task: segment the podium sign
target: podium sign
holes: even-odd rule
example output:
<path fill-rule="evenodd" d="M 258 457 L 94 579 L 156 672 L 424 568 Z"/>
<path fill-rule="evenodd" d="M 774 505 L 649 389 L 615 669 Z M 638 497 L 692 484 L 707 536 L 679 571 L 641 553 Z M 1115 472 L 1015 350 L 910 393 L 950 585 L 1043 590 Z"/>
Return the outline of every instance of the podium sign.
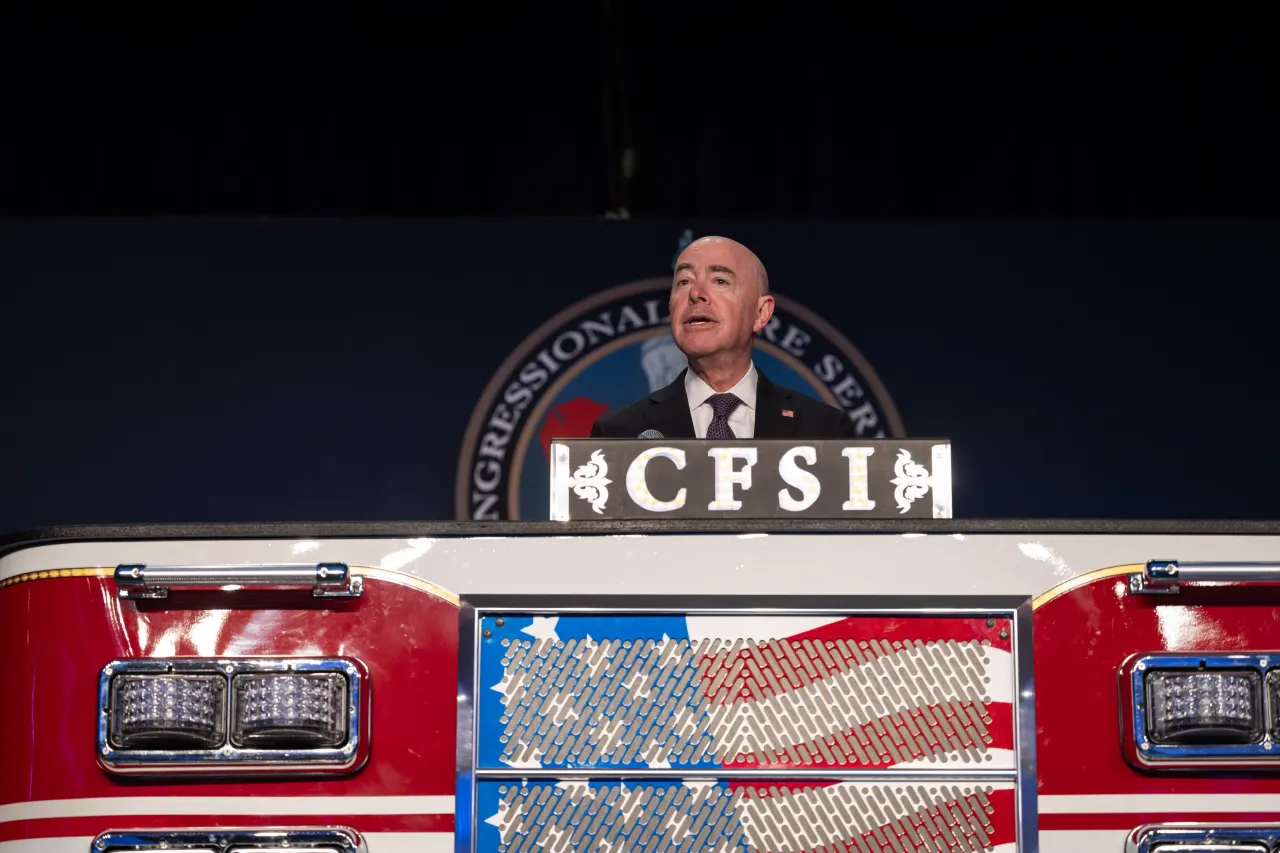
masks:
<path fill-rule="evenodd" d="M 557 439 L 551 443 L 551 520 L 577 521 L 670 518 L 952 518 L 950 442 L 924 439 L 831 440 Z"/>

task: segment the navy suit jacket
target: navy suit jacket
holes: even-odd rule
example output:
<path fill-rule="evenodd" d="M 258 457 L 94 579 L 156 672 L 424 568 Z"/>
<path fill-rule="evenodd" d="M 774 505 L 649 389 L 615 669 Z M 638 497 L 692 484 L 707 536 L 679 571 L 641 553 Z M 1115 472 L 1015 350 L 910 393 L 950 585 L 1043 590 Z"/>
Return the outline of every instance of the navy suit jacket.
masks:
<path fill-rule="evenodd" d="M 771 382 L 757 367 L 758 378 L 754 437 L 763 439 L 784 438 L 823 439 L 856 438 L 854 424 L 844 411 L 813 398 Z M 604 414 L 595 422 L 591 434 L 592 438 L 635 438 L 645 431 L 653 428 L 669 439 L 696 439 L 684 383 L 687 367 L 672 383 L 620 409 Z"/>

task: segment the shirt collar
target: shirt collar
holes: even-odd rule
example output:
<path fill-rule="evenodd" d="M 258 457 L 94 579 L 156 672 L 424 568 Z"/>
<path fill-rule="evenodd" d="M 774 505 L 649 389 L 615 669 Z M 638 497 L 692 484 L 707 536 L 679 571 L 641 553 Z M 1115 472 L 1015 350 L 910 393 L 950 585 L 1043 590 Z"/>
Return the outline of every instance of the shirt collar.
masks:
<path fill-rule="evenodd" d="M 708 398 L 717 393 L 691 369 L 686 371 L 684 384 L 691 412 L 706 402 Z M 756 405 L 758 373 L 752 361 L 746 374 L 728 392 L 736 395 L 747 408 L 754 410 Z"/>

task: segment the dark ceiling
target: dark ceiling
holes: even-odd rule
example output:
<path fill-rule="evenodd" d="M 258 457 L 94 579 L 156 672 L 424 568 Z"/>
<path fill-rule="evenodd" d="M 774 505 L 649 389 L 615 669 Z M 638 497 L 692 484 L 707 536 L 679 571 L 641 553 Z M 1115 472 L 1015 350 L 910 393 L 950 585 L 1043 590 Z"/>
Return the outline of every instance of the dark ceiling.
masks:
<path fill-rule="evenodd" d="M 0 18 L 0 80 L 4 117 L 0 141 L 0 216 L 182 215 L 399 216 L 508 215 L 752 216 L 1174 218 L 1274 216 L 1277 212 L 1276 56 L 1263 3 L 1126 5 L 1122 10 L 1038 3 L 682 3 L 654 0 L 493 5 L 474 2 L 360 2 L 340 4 L 106 2 L 73 8 L 44 2 L 8 3 Z"/>

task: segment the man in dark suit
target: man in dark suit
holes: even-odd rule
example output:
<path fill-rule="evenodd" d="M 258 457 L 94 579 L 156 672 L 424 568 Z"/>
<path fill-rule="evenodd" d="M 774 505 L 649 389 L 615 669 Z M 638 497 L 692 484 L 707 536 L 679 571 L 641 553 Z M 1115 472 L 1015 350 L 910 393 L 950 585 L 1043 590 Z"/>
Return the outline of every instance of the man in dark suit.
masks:
<path fill-rule="evenodd" d="M 769 381 L 752 363 L 753 337 L 770 321 L 774 306 L 764 265 L 748 248 L 728 238 L 712 236 L 693 241 L 678 257 L 670 298 L 671 331 L 677 346 L 687 359 L 688 367 L 670 384 L 633 403 L 598 418 L 590 436 L 603 438 L 636 437 L 647 430 L 656 430 L 667 438 L 840 438 L 856 436 L 852 422 L 842 410 Z"/>

